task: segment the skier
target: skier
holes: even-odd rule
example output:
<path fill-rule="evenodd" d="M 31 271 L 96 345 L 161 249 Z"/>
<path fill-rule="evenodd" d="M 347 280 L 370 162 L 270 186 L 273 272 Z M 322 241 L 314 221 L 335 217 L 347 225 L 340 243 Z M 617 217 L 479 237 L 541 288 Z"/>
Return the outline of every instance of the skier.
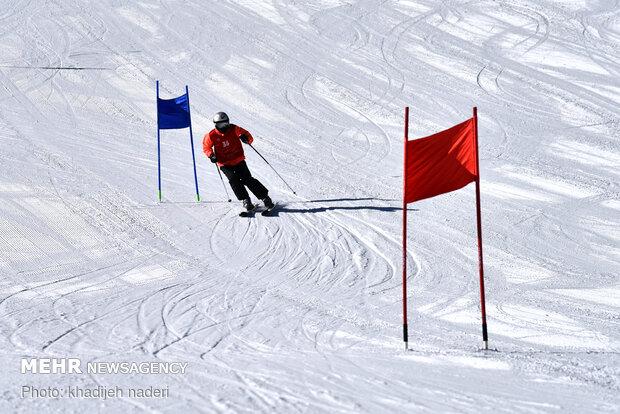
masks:
<path fill-rule="evenodd" d="M 210 160 L 218 165 L 225 174 L 234 193 L 238 200 L 242 201 L 246 212 L 252 212 L 256 207 L 252 202 L 248 193 L 246 187 L 259 199 L 263 201 L 264 206 L 269 211 L 276 207 L 268 194 L 268 189 L 259 181 L 251 175 L 246 163 L 242 143 L 252 144 L 253 138 L 251 134 L 243 128 L 231 123 L 226 113 L 218 111 L 213 117 L 215 128 L 205 135 L 203 141 L 203 151 Z"/>

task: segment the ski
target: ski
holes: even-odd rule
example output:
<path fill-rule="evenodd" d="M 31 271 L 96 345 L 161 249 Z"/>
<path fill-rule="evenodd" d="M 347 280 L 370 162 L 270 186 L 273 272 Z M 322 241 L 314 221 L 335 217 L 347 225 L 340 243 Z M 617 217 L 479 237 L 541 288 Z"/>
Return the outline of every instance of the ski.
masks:
<path fill-rule="evenodd" d="M 263 216 L 270 216 L 274 214 L 277 207 L 277 203 L 274 203 L 274 205 L 272 208 L 268 209 L 263 206 L 255 205 L 255 208 L 249 211 L 242 211 L 238 214 L 240 218 L 241 217 L 254 217 L 258 211 Z"/>

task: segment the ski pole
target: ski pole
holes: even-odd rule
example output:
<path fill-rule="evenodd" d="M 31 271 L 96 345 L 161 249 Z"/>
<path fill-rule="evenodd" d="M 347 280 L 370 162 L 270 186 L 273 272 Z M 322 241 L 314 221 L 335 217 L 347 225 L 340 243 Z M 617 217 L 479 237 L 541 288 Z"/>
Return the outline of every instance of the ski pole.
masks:
<path fill-rule="evenodd" d="M 248 144 L 271 168 L 276 174 L 295 195 L 296 195 L 296 193 L 286 181 L 264 157 L 251 145 L 253 144 Z"/>
<path fill-rule="evenodd" d="M 222 174 L 220 168 L 216 163 L 215 165 L 217 170 L 223 186 L 225 190 L 226 195 L 228 199 L 228 202 L 231 202 L 231 198 L 230 197 L 226 186 L 223 180 Z M 213 150 L 213 153 L 216 157 L 217 160 L 217 155 L 215 152 L 215 147 Z"/>
<path fill-rule="evenodd" d="M 220 168 L 216 164 L 216 167 L 218 171 L 221 181 L 226 193 L 227 199 L 228 197 L 228 202 L 231 202 L 231 199 L 228 193 L 227 187 L 226 186 L 223 180 L 223 179 Z"/>

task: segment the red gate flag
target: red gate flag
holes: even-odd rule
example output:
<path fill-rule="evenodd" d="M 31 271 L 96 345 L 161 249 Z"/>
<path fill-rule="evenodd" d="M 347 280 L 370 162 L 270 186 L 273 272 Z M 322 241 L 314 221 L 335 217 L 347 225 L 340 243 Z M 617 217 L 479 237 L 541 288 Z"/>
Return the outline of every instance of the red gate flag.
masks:
<path fill-rule="evenodd" d="M 462 123 L 443 131 L 424 138 L 411 141 L 408 140 L 409 108 L 405 107 L 403 174 L 402 237 L 402 276 L 403 310 L 403 337 L 406 350 L 408 348 L 407 285 L 407 204 L 459 189 L 475 181 L 479 269 L 481 314 L 482 320 L 482 335 L 485 349 L 488 349 L 488 337 L 486 315 L 481 217 L 480 196 L 480 184 L 478 144 L 477 108 L 473 107 L 473 117 Z"/>
<path fill-rule="evenodd" d="M 405 204 L 432 197 L 459 189 L 476 180 L 478 174 L 476 166 L 476 150 L 474 117 L 462 123 L 440 132 L 427 137 L 407 142 L 405 165 L 405 189 L 404 198 Z"/>

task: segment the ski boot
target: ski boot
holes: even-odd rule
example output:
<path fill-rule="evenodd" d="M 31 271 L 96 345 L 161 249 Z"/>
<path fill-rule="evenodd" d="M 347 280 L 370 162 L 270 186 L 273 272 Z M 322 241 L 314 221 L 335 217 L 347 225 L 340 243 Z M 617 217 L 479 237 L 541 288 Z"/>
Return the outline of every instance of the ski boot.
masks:
<path fill-rule="evenodd" d="M 244 210 L 239 213 L 239 216 L 243 217 L 247 217 L 252 215 L 256 208 L 256 206 L 252 203 L 250 199 L 249 198 L 244 200 L 243 201 L 243 206 Z"/>
<path fill-rule="evenodd" d="M 274 201 L 273 203 L 272 199 L 268 196 L 262 200 L 264 205 L 265 209 L 270 210 L 272 210 L 275 206 Z"/>

